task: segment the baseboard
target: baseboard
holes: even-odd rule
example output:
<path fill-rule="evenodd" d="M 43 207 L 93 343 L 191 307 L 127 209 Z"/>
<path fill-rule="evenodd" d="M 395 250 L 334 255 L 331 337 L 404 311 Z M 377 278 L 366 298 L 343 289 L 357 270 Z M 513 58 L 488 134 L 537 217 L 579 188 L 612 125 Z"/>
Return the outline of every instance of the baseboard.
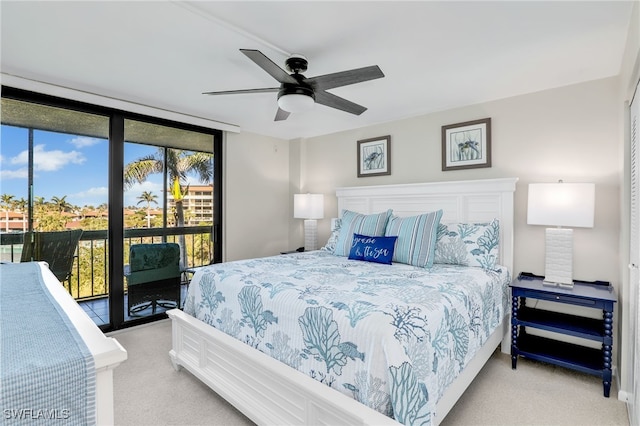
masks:
<path fill-rule="evenodd" d="M 633 394 L 625 391 L 619 390 L 618 393 L 618 400 L 622 401 L 626 403 L 627 410 L 627 414 L 629 423 L 630 425 L 632 420 L 633 415 L 632 411 L 633 407 L 632 408 L 633 402 L 632 404 L 633 398 Z"/>
<path fill-rule="evenodd" d="M 633 398 L 633 394 L 625 391 L 619 390 L 618 393 L 618 400 L 625 402 L 628 404 Z"/>

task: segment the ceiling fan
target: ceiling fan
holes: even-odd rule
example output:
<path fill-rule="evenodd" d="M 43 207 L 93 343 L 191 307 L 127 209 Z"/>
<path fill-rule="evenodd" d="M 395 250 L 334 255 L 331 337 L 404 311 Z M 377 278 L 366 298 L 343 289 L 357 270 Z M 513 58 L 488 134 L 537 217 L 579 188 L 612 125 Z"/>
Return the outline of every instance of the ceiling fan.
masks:
<path fill-rule="evenodd" d="M 260 51 L 248 49 L 239 50 L 274 78 L 280 83 L 280 87 L 210 92 L 202 93 L 209 95 L 278 92 L 278 109 L 274 121 L 286 120 L 290 114 L 305 111 L 317 103 L 353 114 L 358 115 L 362 114 L 367 108 L 330 93 L 326 90 L 366 81 L 384 77 L 384 75 L 378 66 L 371 66 L 308 78 L 301 73 L 306 71 L 308 63 L 305 57 L 298 55 L 293 55 L 286 60 L 285 65 L 290 74 L 278 66 Z"/>

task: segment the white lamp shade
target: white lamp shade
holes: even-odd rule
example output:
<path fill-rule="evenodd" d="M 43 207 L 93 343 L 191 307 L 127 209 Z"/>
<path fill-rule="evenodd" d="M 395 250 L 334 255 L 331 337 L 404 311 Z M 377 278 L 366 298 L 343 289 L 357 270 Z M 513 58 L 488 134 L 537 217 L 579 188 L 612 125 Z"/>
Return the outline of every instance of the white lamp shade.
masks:
<path fill-rule="evenodd" d="M 278 104 L 279 108 L 285 111 L 292 113 L 297 113 L 306 111 L 310 109 L 314 106 L 314 99 L 308 95 L 296 94 L 287 94 L 279 97 L 278 100 Z"/>
<path fill-rule="evenodd" d="M 294 218 L 307 219 L 322 219 L 324 216 L 324 211 L 323 194 L 294 194 Z"/>
<path fill-rule="evenodd" d="M 528 211 L 527 224 L 532 225 L 562 226 L 573 227 L 583 227 L 590 228 L 594 226 L 595 188 L 595 184 L 591 183 L 543 183 L 529 184 L 528 191 Z"/>

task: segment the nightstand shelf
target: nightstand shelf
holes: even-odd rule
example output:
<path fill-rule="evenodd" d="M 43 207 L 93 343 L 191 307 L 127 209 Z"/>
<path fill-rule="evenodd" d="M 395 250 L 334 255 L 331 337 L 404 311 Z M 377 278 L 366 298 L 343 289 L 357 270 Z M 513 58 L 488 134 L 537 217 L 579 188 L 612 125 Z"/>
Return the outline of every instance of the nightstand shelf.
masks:
<path fill-rule="evenodd" d="M 548 331 L 564 334 L 596 341 L 602 341 L 604 337 L 604 329 L 602 320 L 583 317 L 567 314 L 525 307 L 520 307 L 518 317 L 520 325 L 532 327 Z"/>
<path fill-rule="evenodd" d="M 518 346 L 519 354 L 528 358 L 549 363 L 576 370 L 589 374 L 596 375 L 602 375 L 602 350 L 591 348 L 538 336 L 526 334 L 519 337 Z"/>
<path fill-rule="evenodd" d="M 527 274 L 523 274 L 511 283 L 512 296 L 511 343 L 512 368 L 516 369 L 518 356 L 553 364 L 601 377 L 603 381 L 604 396 L 609 398 L 612 376 L 611 368 L 613 337 L 613 314 L 616 295 L 609 283 L 598 281 L 589 283 L 576 281 L 571 289 L 543 285 L 543 277 Z M 599 319 L 535 308 L 526 304 L 527 299 L 531 299 L 598 309 L 602 312 L 602 318 Z M 602 343 L 601 349 L 555 339 L 559 334 L 573 337 Z M 529 333 L 528 329 L 543 330 L 550 333 L 550 337 L 542 337 Z"/>

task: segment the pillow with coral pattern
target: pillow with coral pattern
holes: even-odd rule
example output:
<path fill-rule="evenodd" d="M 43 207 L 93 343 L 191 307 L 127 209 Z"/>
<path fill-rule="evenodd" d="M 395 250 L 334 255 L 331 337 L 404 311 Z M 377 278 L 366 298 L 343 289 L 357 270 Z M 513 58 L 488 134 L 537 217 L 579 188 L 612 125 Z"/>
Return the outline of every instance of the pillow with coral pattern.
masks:
<path fill-rule="evenodd" d="M 499 222 L 497 218 L 488 223 L 454 223 L 446 224 L 440 223 L 437 231 L 434 263 L 478 267 L 488 270 L 499 270 L 498 264 L 499 254 Z"/>

